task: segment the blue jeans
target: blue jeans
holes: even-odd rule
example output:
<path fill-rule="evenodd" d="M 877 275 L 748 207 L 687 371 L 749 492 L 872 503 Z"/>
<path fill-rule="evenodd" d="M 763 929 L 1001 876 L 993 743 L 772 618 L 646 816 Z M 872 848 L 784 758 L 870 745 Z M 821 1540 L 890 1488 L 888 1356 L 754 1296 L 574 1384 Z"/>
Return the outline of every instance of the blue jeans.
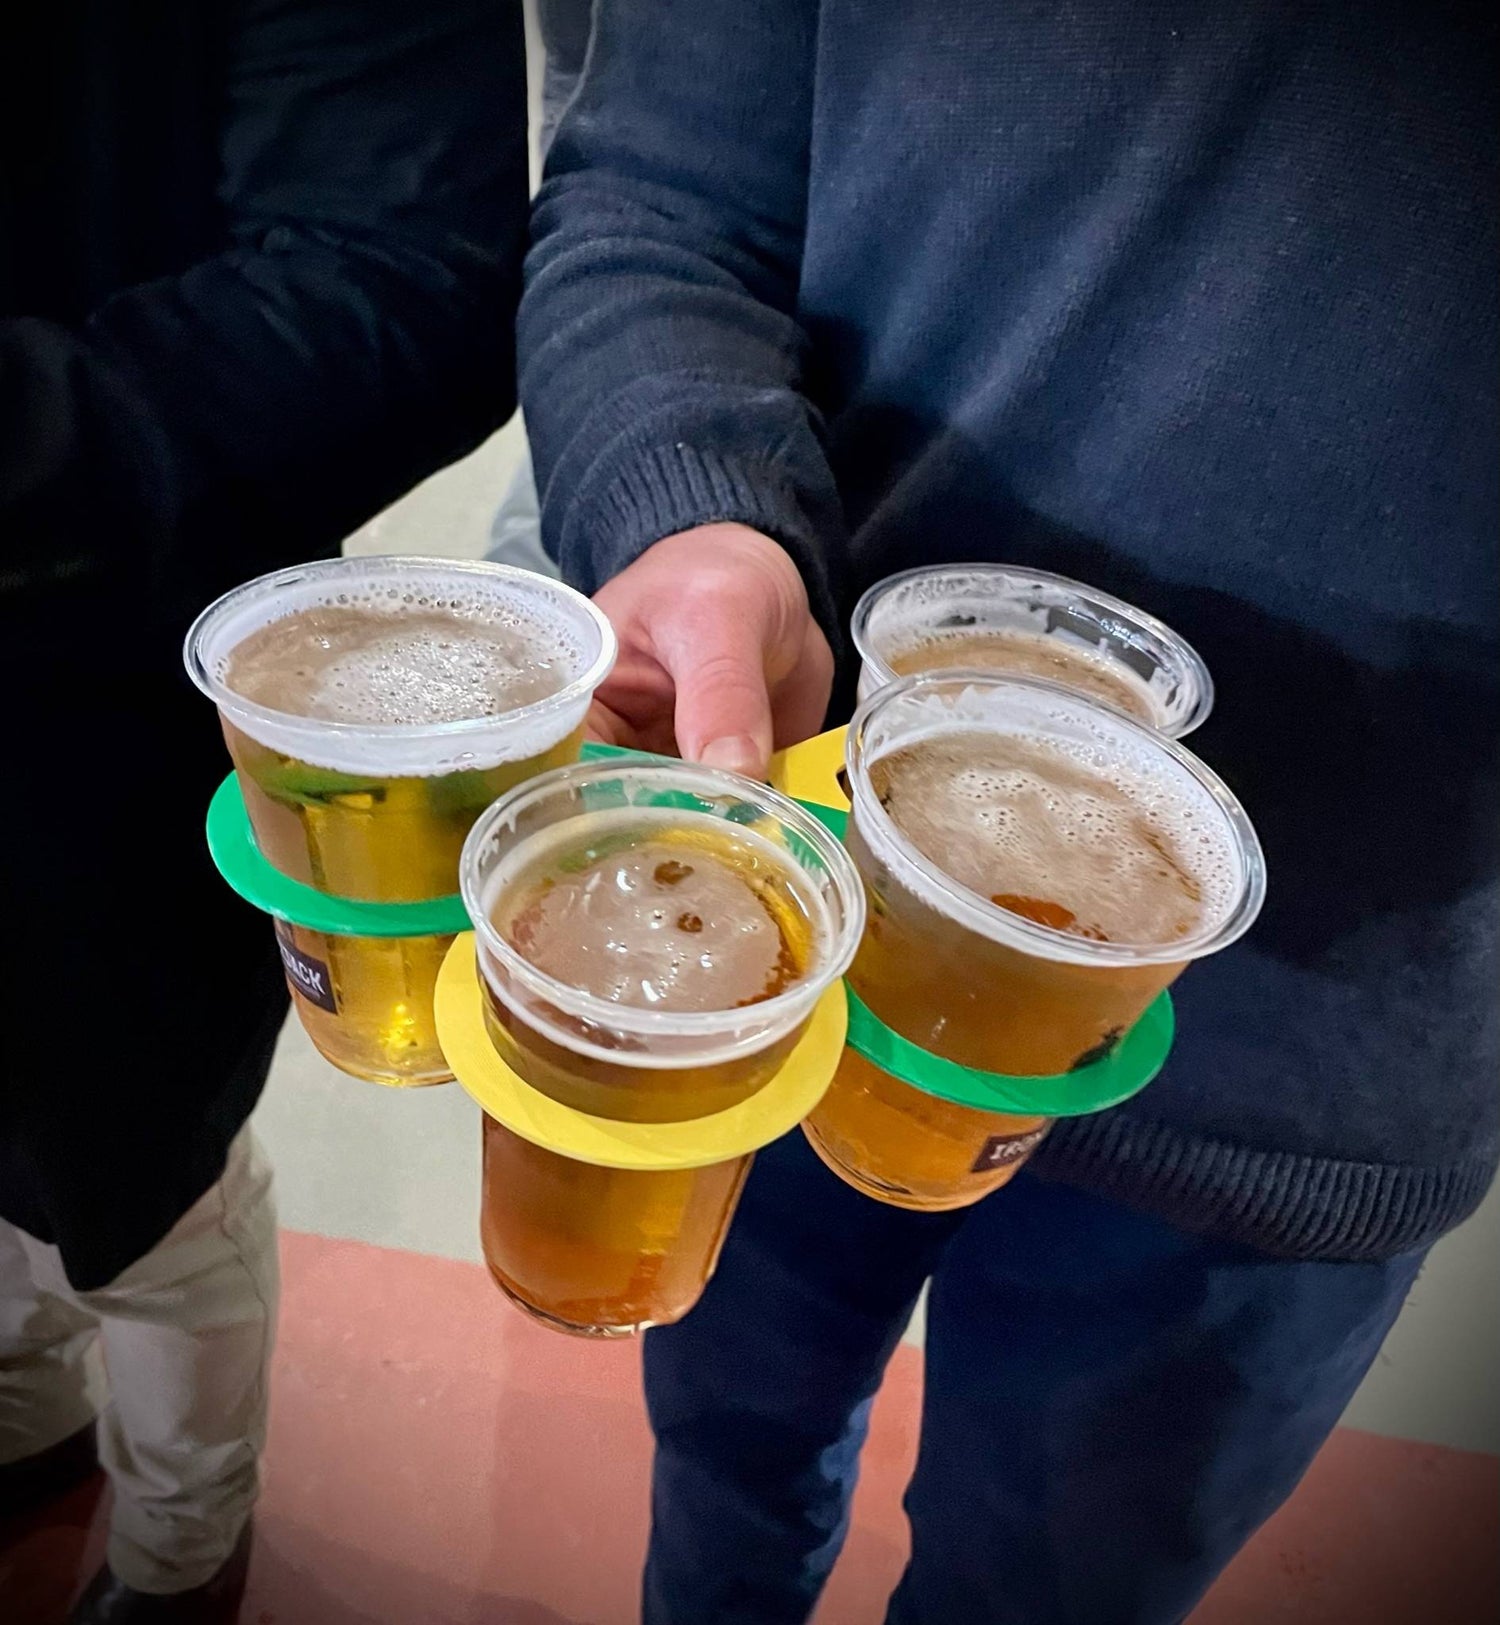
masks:
<path fill-rule="evenodd" d="M 1183 1619 L 1240 1546 L 1294 1488 L 1370 1365 L 1417 1275 L 1420 1255 L 1369 1264 L 1293 1263 L 1193 1237 L 1108 1202 L 1021 1173 L 1007 1189 L 958 1214 L 912 1214 L 867 1200 L 836 1180 L 794 1134 L 759 1156 L 717 1272 L 700 1304 L 683 1323 L 646 1336 L 646 1389 L 656 1441 L 652 1535 L 644 1583 L 644 1625 L 784 1625 L 807 1620 L 842 1543 L 873 1395 L 926 1277 L 931 1275 L 920 1457 L 906 1497 L 913 1556 L 887 1613 L 888 1625 L 1163 1625 Z"/>

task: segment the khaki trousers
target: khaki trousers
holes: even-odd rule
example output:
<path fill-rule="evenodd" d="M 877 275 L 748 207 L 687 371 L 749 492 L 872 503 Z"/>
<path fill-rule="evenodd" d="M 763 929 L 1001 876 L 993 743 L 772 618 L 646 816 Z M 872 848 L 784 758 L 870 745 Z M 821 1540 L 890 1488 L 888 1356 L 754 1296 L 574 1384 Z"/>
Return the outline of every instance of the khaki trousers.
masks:
<path fill-rule="evenodd" d="M 78 1293 L 69 1286 L 58 1251 L 0 1219 L 0 1465 L 43 1450 L 99 1417 L 99 1451 L 114 1493 L 107 1561 L 120 1580 L 143 1592 L 174 1593 L 205 1583 L 227 1559 L 253 1508 L 266 1429 L 269 1372 L 279 1286 L 270 1168 L 247 1126 L 233 1142 L 222 1177 L 152 1250 L 103 1289 Z"/>

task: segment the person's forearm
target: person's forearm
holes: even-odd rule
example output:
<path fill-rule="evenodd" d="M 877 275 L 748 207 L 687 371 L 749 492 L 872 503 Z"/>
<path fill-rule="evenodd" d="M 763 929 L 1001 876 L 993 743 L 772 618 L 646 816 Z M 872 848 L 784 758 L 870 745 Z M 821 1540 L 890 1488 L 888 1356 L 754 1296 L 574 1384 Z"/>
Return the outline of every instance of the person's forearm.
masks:
<path fill-rule="evenodd" d="M 299 487 L 299 500 L 321 510 L 318 525 L 349 527 L 428 472 L 470 448 L 513 409 L 511 313 L 517 292 L 515 263 L 476 254 L 459 242 L 436 252 L 403 241 L 332 239 L 317 230 L 289 225 L 275 229 L 260 252 L 234 250 L 173 279 L 130 290 L 112 300 L 89 321 L 81 335 L 93 360 L 123 379 L 169 449 L 180 518 L 188 519 L 235 488 Z"/>
<path fill-rule="evenodd" d="M 155 503 L 145 473 L 167 451 L 141 403 L 134 399 L 126 382 L 77 335 L 53 322 L 15 318 L 0 321 L 0 589 L 9 592 L 28 585 L 63 581 L 89 567 L 127 532 L 139 536 Z"/>
<path fill-rule="evenodd" d="M 223 9 L 225 85 L 219 190 L 227 232 L 224 251 L 175 277 L 128 289 L 94 312 L 84 336 L 145 402 L 178 454 L 188 515 L 249 489 L 271 498 L 279 485 L 296 490 L 298 511 L 335 536 L 502 421 L 512 408 L 513 322 L 526 217 L 524 44 L 518 0 L 450 0 L 425 8 L 394 0 L 234 0 Z"/>

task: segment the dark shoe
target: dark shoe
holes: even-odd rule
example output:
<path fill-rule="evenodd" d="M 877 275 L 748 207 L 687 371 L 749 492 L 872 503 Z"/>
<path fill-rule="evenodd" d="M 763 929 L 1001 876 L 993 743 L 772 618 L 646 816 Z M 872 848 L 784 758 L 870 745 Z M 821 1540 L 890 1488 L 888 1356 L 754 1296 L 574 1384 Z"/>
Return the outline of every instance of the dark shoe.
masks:
<path fill-rule="evenodd" d="M 234 1625 L 244 1593 L 253 1538 L 251 1526 L 248 1522 L 228 1560 L 207 1583 L 187 1591 L 167 1595 L 141 1593 L 122 1583 L 106 1566 L 100 1570 L 69 1616 L 68 1625 Z"/>
<path fill-rule="evenodd" d="M 95 1423 L 91 1421 L 72 1435 L 46 1449 L 0 1467 L 0 1519 L 19 1518 L 34 1512 L 71 1491 L 100 1472 L 97 1454 Z"/>

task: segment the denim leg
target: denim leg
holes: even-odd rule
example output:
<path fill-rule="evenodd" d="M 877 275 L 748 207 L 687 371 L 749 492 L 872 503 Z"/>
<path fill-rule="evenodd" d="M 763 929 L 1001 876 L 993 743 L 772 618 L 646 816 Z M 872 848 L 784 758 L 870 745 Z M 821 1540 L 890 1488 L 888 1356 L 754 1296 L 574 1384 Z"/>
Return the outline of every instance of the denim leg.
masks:
<path fill-rule="evenodd" d="M 1246 1540 L 1293 1490 L 1371 1364 L 1417 1276 L 1420 1255 L 1360 1264 L 1291 1262 L 1195 1238 L 1155 1220 L 1023 1172 L 1008 1189 L 979 1205 L 941 1256 L 929 1298 L 924 1412 L 919 1462 L 907 1498 L 914 1554 L 887 1616 L 890 1625 L 1170 1625 L 1183 1619 Z"/>
<path fill-rule="evenodd" d="M 842 1543 L 872 1399 L 926 1277 L 962 1216 L 915 1214 L 877 1204 L 842 1185 L 795 1133 L 759 1154 L 715 1275 L 698 1306 L 680 1324 L 646 1334 L 646 1395 L 657 1444 L 653 1481 L 653 1527 L 644 1585 L 644 1625 L 793 1625 L 808 1618 Z"/>

